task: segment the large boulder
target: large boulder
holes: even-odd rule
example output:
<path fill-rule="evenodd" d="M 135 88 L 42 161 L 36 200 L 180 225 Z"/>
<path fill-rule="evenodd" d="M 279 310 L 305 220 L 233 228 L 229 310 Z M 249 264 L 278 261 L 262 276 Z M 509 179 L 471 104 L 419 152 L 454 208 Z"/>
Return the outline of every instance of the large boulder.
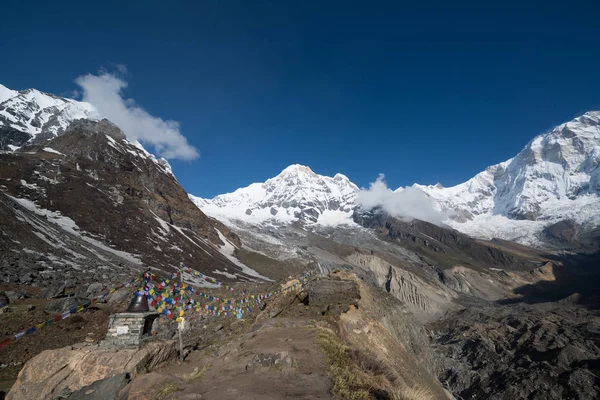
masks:
<path fill-rule="evenodd" d="M 55 285 L 44 288 L 41 293 L 41 297 L 45 299 L 57 298 L 63 296 L 65 292 L 65 288 L 66 289 L 64 284 L 60 285 Z"/>
<path fill-rule="evenodd" d="M 138 373 L 150 371 L 163 364 L 177 357 L 177 347 L 175 341 L 157 341 L 147 342 L 141 349 L 115 349 L 92 346 L 75 349 L 69 347 L 45 351 L 28 361 L 20 372 L 16 381 L 7 396 L 7 400 L 23 400 L 52 399 L 72 393 L 95 382 L 117 374 L 128 373 L 133 377 Z"/>
<path fill-rule="evenodd" d="M 26 291 L 7 291 L 3 294 L 10 299 L 23 299 L 29 297 Z"/>
<path fill-rule="evenodd" d="M 93 298 L 103 293 L 104 289 L 105 288 L 103 284 L 99 282 L 95 282 L 91 284 L 87 287 L 86 293 L 87 297 L 92 298 Z"/>
<path fill-rule="evenodd" d="M 123 288 L 121 289 L 116 291 L 110 295 L 108 297 L 108 303 L 112 305 L 125 304 L 130 301 L 133 296 L 133 291 L 129 288 Z"/>

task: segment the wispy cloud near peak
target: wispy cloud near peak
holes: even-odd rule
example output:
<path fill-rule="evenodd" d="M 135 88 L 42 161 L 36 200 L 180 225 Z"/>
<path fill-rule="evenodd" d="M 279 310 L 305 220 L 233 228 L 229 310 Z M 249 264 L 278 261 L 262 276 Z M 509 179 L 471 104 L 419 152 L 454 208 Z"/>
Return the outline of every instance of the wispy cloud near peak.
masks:
<path fill-rule="evenodd" d="M 116 74 L 102 70 L 97 74 L 88 74 L 77 77 L 75 81 L 82 91 L 82 100 L 90 103 L 95 106 L 101 116 L 111 121 L 121 128 L 130 140 L 139 140 L 142 144 L 152 146 L 158 155 L 170 159 L 192 160 L 200 157 L 197 149 L 189 144 L 186 138 L 181 134 L 179 121 L 165 120 L 151 115 L 133 100 L 123 96 L 123 91 L 128 85 L 125 79 Z M 119 65 L 118 70 L 122 75 L 126 70 L 125 66 Z"/>

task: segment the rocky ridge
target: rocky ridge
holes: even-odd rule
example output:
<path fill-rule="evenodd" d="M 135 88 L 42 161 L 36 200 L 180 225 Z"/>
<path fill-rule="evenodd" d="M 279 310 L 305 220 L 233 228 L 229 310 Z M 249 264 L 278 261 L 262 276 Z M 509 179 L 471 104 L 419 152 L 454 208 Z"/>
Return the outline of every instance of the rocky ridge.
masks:
<path fill-rule="evenodd" d="M 3 252 L 3 281 L 48 284 L 41 278 L 54 276 L 61 281 L 68 276 L 77 281 L 95 279 L 117 281 L 126 276 L 133 277 L 147 265 L 160 270 L 175 269 L 182 261 L 200 271 L 209 274 L 221 274 L 220 279 L 260 280 L 261 276 L 237 260 L 232 253 L 241 245 L 237 236 L 222 224 L 204 215 L 190 200 L 173 175 L 169 166 L 127 140 L 121 131 L 108 121 L 79 120 L 72 123 L 64 133 L 39 145 L 33 145 L 16 152 L 0 154 L 0 214 L 3 218 L 0 241 Z"/>

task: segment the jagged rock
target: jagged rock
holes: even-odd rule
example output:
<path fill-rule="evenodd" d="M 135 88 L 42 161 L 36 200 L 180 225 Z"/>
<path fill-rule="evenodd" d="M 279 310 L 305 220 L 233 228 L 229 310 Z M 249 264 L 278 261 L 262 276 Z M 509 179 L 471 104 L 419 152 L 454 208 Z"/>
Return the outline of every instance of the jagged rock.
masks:
<path fill-rule="evenodd" d="M 73 351 L 70 347 L 44 351 L 26 363 L 8 395 L 6 400 L 32 400 L 53 398 L 66 392 L 72 393 L 95 382 L 117 374 L 128 373 L 133 377 L 139 373 L 150 371 L 163 364 L 177 357 L 177 347 L 175 341 L 153 341 L 147 343 L 140 349 L 108 349 L 91 346 Z"/>
<path fill-rule="evenodd" d="M 20 275 L 19 278 L 19 282 L 25 284 L 32 283 L 33 281 L 33 277 L 31 273 L 25 273 L 27 274 Z"/>
<path fill-rule="evenodd" d="M 66 289 L 65 285 L 61 285 L 57 286 L 50 286 L 42 290 L 41 295 L 42 298 L 47 299 L 57 298 L 63 295 L 64 295 L 65 289 Z"/>
<path fill-rule="evenodd" d="M 445 318 L 429 325 L 433 338 L 434 349 L 443 365 L 439 377 L 441 381 L 447 382 L 452 392 L 463 398 L 483 398 L 490 399 L 525 398 L 537 400 L 570 398 L 588 400 L 597 399 L 600 394 L 600 380 L 596 377 L 600 360 L 600 352 L 597 344 L 600 330 L 600 318 L 595 311 L 589 311 L 563 302 L 470 308 L 448 314 Z"/>
<path fill-rule="evenodd" d="M 131 380 L 131 375 L 128 373 L 122 373 L 93 382 L 92 384 L 84 387 L 74 392 L 66 398 L 69 400 L 117 400 L 123 389 Z"/>
<path fill-rule="evenodd" d="M 95 134 L 106 134 L 115 139 L 126 139 L 125 135 L 118 126 L 106 119 L 103 119 L 99 121 L 95 121 L 87 119 L 80 119 L 72 122 L 65 131 L 65 134 L 77 133 L 88 136 L 91 136 Z"/>
<path fill-rule="evenodd" d="M 111 304 L 116 304 L 128 301 L 129 300 L 133 297 L 132 292 L 129 288 L 124 288 L 116 291 L 108 297 L 108 303 Z"/>
<path fill-rule="evenodd" d="M 270 318 L 274 318 L 278 316 L 283 310 L 283 308 L 281 307 L 277 307 L 275 308 L 270 310 L 269 312 L 269 316 Z"/>

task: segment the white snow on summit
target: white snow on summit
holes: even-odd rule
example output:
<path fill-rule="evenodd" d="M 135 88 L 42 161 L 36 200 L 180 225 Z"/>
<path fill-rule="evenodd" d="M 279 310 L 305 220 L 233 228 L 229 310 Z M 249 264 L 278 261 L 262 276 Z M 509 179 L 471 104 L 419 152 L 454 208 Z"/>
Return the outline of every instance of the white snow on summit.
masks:
<path fill-rule="evenodd" d="M 48 138 L 56 136 L 68 126 L 74 120 L 83 118 L 90 119 L 98 119 L 99 115 L 95 107 L 88 103 L 60 97 L 33 89 L 18 91 L 11 90 L 0 84 L 0 125 L 9 126 L 19 131 L 29 133 L 33 138 L 42 133 Z"/>
<path fill-rule="evenodd" d="M 547 226 L 565 219 L 572 219 L 585 229 L 600 226 L 600 111 L 591 111 L 536 137 L 514 158 L 490 167 L 463 183 L 452 187 L 413 185 L 414 189 L 420 189 L 434 201 L 435 209 L 450 217 L 443 222 L 462 232 L 477 237 L 489 239 L 496 237 L 540 247 L 539 233 Z M 276 177 L 208 200 L 189 195 L 197 206 L 208 215 L 228 221 L 240 221 L 251 224 L 304 222 L 333 226 L 352 223 L 351 216 L 360 189 L 344 176 L 339 174 L 332 178 L 315 174 L 310 168 L 293 164 Z M 394 194 L 405 189 L 400 188 Z"/>
<path fill-rule="evenodd" d="M 232 193 L 220 195 L 210 200 L 190 195 L 191 200 L 205 213 L 216 218 L 227 220 L 239 220 L 247 223 L 258 224 L 269 222 L 278 223 L 292 223 L 299 220 L 309 224 L 314 223 L 325 225 L 337 225 L 343 223 L 352 224 L 351 217 L 356 196 L 359 190 L 347 177 L 341 174 L 336 174 L 333 178 L 316 174 L 308 167 L 296 164 L 288 167 L 275 177 L 270 179 L 263 183 L 254 183 L 245 188 L 239 189 Z"/>
<path fill-rule="evenodd" d="M 18 92 L 13 90 L 9 89 L 1 84 L 0 85 L 0 103 L 1 103 L 10 98 L 18 95 Z"/>
<path fill-rule="evenodd" d="M 524 242 L 536 240 L 524 238 L 549 224 L 565 219 L 572 219 L 581 224 L 593 226 L 600 225 L 600 112 L 593 111 L 558 126 L 547 133 L 536 137 L 515 157 L 507 161 L 490 167 L 466 182 L 450 188 L 416 185 L 438 202 L 440 209 L 456 211 L 455 219 L 448 222 L 457 229 L 476 236 L 491 237 L 491 231 L 497 237 Z"/>
<path fill-rule="evenodd" d="M 82 119 L 99 120 L 101 116 L 98 111 L 92 104 L 41 92 L 35 89 L 30 89 L 19 91 L 12 90 L 0 84 L 0 126 L 7 126 L 31 135 L 29 142 L 38 138 L 51 139 L 59 135 L 75 120 Z M 141 152 L 128 151 L 133 155 L 150 159 L 164 171 L 174 177 L 172 169 L 167 160 L 162 157 L 158 158 L 146 150 L 138 140 L 126 140 Z M 107 135 L 110 145 L 119 150 L 114 139 Z M 8 144 L 7 147 L 13 152 L 21 147 Z M 47 147 L 43 150 L 60 154 L 56 150 Z"/>

